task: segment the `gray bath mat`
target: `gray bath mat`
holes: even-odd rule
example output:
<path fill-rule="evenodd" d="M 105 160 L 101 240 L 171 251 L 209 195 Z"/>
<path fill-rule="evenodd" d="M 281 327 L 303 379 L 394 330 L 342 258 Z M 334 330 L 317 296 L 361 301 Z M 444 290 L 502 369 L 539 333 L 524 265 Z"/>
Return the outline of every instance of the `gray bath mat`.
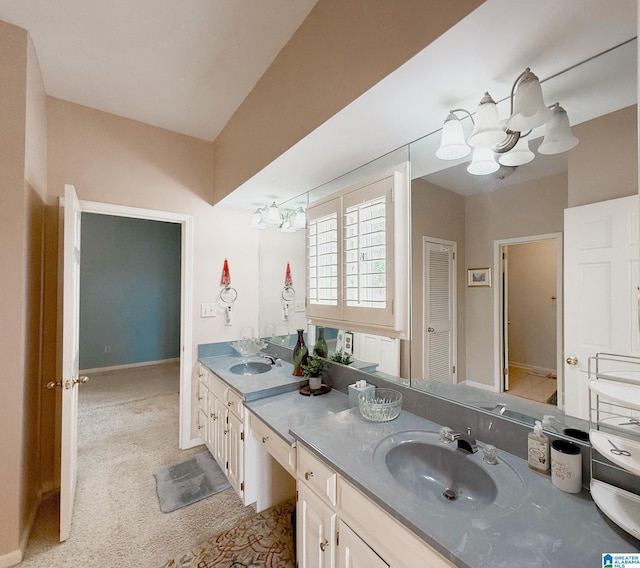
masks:
<path fill-rule="evenodd" d="M 209 452 L 206 450 L 193 456 L 184 462 L 168 466 L 164 466 L 155 471 L 156 485 L 161 511 L 165 513 L 171 512 L 206 498 L 230 487 L 229 482 Z"/>

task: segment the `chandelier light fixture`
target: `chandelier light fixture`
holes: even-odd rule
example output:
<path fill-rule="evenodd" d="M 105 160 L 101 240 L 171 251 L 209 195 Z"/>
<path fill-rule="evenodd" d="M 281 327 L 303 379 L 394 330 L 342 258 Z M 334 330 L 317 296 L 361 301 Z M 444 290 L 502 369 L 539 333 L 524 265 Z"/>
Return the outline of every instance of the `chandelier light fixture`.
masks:
<path fill-rule="evenodd" d="M 455 160 L 465 157 L 473 150 L 472 160 L 466 170 L 473 175 L 486 175 L 497 171 L 501 165 L 510 166 L 524 165 L 534 159 L 535 155 L 529 148 L 527 136 L 536 128 L 546 125 L 544 140 L 537 150 L 541 154 L 557 154 L 573 149 L 578 143 L 578 139 L 572 134 L 568 117 L 566 111 L 557 103 L 550 106 L 545 105 L 538 77 L 527 68 L 518 77 L 513 84 L 510 95 L 510 116 L 505 122 L 500 121 L 496 104 L 487 91 L 476 109 L 475 119 L 467 109 L 459 108 L 451 110 L 444 123 L 440 146 L 436 152 L 436 157 L 443 160 Z M 473 125 L 473 133 L 466 139 L 461 121 L 456 113 L 463 113 L 469 117 Z"/>
<path fill-rule="evenodd" d="M 252 214 L 251 227 L 258 230 L 263 230 L 269 227 L 279 228 L 281 232 L 292 233 L 306 228 L 306 213 L 301 206 L 296 209 L 280 209 L 274 201 L 272 204 L 259 208 Z"/>

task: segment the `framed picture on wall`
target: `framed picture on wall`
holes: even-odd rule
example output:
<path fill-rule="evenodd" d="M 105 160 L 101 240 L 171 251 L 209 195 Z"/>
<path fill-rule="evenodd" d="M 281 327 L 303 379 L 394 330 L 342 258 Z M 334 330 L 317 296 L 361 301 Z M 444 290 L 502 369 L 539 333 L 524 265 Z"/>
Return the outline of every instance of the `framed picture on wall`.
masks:
<path fill-rule="evenodd" d="M 482 268 L 468 268 L 468 276 L 467 283 L 468 287 L 491 287 L 491 267 L 484 267 Z"/>

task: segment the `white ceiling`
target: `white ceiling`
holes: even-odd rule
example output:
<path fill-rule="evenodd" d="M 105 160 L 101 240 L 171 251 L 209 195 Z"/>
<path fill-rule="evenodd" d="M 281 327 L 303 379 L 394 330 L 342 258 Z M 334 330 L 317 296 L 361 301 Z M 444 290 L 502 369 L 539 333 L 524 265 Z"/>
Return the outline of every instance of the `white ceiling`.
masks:
<path fill-rule="evenodd" d="M 35 44 L 48 95 L 207 140 L 213 140 L 318 0 L 115 0 L 92 2 L 85 0 L 0 0 L 0 19 L 28 29 Z M 223 201 L 230 206 L 254 209 L 270 200 L 285 201 L 408 143 L 440 129 L 450 107 L 464 107 L 473 111 L 486 89 L 498 100 L 506 98 L 516 77 L 527 65 L 543 80 L 637 35 L 636 0 L 488 0 L 463 21 L 254 176 Z M 620 58 L 608 59 L 594 69 L 584 65 L 543 86 L 547 104 L 560 100 L 574 125 L 636 102 L 636 43 Z M 429 153 L 419 175 L 425 175 L 443 167 Z M 432 137 L 420 145 L 428 147 Z"/>
<path fill-rule="evenodd" d="M 256 83 L 314 6 L 317 0 L 108 0 L 100 2 L 84 0 L 0 0 L 0 19 L 27 29 L 33 39 L 48 95 L 210 141 L 215 138 Z"/>
<path fill-rule="evenodd" d="M 463 107 L 473 112 L 486 90 L 497 101 L 507 98 L 514 80 L 528 66 L 542 81 L 637 35 L 636 0 L 534 0 L 488 0 L 476 10 L 428 47 L 301 141 L 222 201 L 229 206 L 254 208 L 273 198 L 279 203 L 321 184 L 421 137 L 440 130 L 450 108 Z M 637 63 L 636 42 L 632 42 L 616 57 L 599 58 L 591 65 L 583 65 L 543 84 L 546 104 L 560 101 L 574 125 L 635 103 L 637 99 Z M 431 163 L 418 168 L 416 151 L 411 153 L 414 175 L 426 175 L 450 164 L 432 158 L 437 145 L 430 152 Z M 470 176 L 459 166 L 458 180 L 464 175 L 466 183 L 483 183 L 477 176 Z M 539 175 L 533 168 L 543 162 L 538 156 L 531 164 L 529 177 Z M 565 163 L 549 164 L 550 171 L 567 167 Z M 475 186 L 460 191 L 467 194 L 478 190 Z M 501 115 L 504 119 L 508 113 L 503 102 Z M 439 181 L 446 186 L 448 176 L 442 175 Z M 426 148 L 436 136 L 432 136 L 423 144 Z M 484 186 L 491 186 L 492 180 L 484 179 Z"/>

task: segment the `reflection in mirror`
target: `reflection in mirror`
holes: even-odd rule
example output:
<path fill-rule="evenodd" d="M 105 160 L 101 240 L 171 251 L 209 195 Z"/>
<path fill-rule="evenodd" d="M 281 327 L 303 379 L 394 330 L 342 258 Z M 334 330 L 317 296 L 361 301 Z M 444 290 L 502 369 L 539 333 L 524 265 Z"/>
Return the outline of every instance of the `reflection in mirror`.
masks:
<path fill-rule="evenodd" d="M 574 135 L 581 141 L 571 152 L 552 156 L 537 154 L 543 132 L 532 132 L 530 147 L 537 155 L 531 163 L 517 167 L 504 167 L 489 176 L 469 176 L 464 159 L 450 164 L 434 157 L 440 141 L 437 131 L 399 150 L 405 158 L 408 152 L 412 170 L 412 339 L 399 344 L 399 372 L 386 374 L 379 359 L 373 360 L 378 376 L 405 383 L 410 381 L 411 387 L 528 424 L 551 414 L 551 431 L 562 433 L 565 428 L 588 429 L 587 422 L 564 415 L 565 396 L 571 397 L 564 384 L 563 266 L 557 260 L 563 254 L 564 209 L 637 194 L 636 40 L 545 81 L 543 87 L 550 103 L 557 97 L 570 115 Z M 260 239 L 260 328 L 263 336 L 291 334 L 301 326 L 312 343 L 316 330 L 308 326 L 303 313 L 295 312 L 290 321 L 283 321 L 279 294 L 282 289 L 286 262 L 290 260 L 297 301 L 305 296 L 305 246 L 303 233 L 280 236 L 271 229 L 262 231 Z M 455 251 L 455 277 L 443 280 L 454 304 L 452 352 L 444 359 L 446 367 L 456 367 L 443 374 L 441 361 L 425 358 L 428 328 L 424 321 L 428 313 L 425 292 L 425 267 L 442 268 L 441 256 Z M 302 197 L 308 204 L 370 175 L 374 163 L 324 185 Z M 528 269 L 512 287 L 521 295 L 504 294 L 501 253 L 507 252 L 514 272 Z M 537 398 L 517 386 L 517 373 L 529 374 L 528 383 L 543 380 L 556 387 Z M 491 269 L 492 286 L 467 286 L 469 268 Z M 533 310 L 525 304 L 531 291 L 543 298 L 533 311 L 545 316 L 543 324 L 523 318 Z M 363 360 L 370 359 L 366 341 L 355 335 L 354 346 Z M 525 244 L 555 249 L 552 253 L 531 252 L 522 259 Z M 393 153 L 380 159 L 388 164 L 399 162 Z M 327 330 L 331 350 L 338 331 Z M 591 95 L 586 103 L 581 98 L 588 90 Z M 508 384 L 501 369 L 508 368 Z M 505 301 L 513 306 L 505 314 Z"/>

